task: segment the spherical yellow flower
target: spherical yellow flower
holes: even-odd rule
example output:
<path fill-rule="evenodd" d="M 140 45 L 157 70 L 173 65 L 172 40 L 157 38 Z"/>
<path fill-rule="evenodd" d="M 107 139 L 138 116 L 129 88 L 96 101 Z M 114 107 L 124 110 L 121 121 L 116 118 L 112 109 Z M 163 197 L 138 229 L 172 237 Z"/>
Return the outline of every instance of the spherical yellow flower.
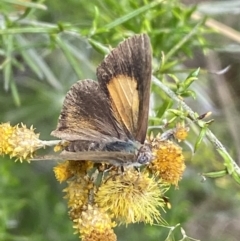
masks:
<path fill-rule="evenodd" d="M 44 146 L 44 144 L 39 139 L 39 134 L 34 133 L 34 130 L 32 126 L 29 130 L 25 125 L 21 124 L 20 128 L 18 125 L 12 127 L 9 123 L 5 123 L 0 125 L 0 153 L 1 155 L 6 154 L 10 155 L 10 158 L 15 157 L 21 161 L 24 160 L 28 160 L 28 159 L 33 157 L 33 153 L 38 149 Z"/>
<path fill-rule="evenodd" d="M 148 177 L 148 173 L 139 173 L 133 169 L 129 169 L 122 174 L 107 179 L 107 181 L 103 182 L 96 194 L 95 198 L 95 202 L 101 207 L 108 211 L 113 217 L 122 223 L 128 224 L 138 222 L 143 222 L 152 224 L 154 221 L 158 222 L 162 221 L 160 213 L 158 208 L 164 206 L 164 202 L 162 198 L 164 192 L 161 188 L 160 182 L 153 178 Z"/>
<path fill-rule="evenodd" d="M 11 123 L 2 123 L 4 124 L 0 124 L 0 155 L 8 154 L 11 153 L 12 149 L 9 145 L 8 141 L 10 137 L 11 137 L 13 132 L 15 131 L 16 127 L 13 127 L 9 124 Z"/>
<path fill-rule="evenodd" d="M 88 205 L 85 210 L 84 209 L 80 215 L 80 217 L 74 220 L 74 228 L 79 232 L 82 239 L 82 241 L 117 241 L 116 236 L 112 229 L 112 228 L 116 226 L 116 224 L 115 223 L 111 221 L 111 219 L 107 213 L 103 212 L 104 211 L 96 206 L 97 205 L 91 206 L 93 205 Z"/>
<path fill-rule="evenodd" d="M 86 177 L 82 176 L 77 177 L 77 176 L 71 180 L 66 183 L 68 183 L 68 187 L 63 190 L 63 192 L 66 192 L 65 198 L 68 199 L 68 207 L 70 208 L 70 212 L 69 212 L 71 219 L 75 219 L 75 218 L 79 217 L 82 211 L 82 207 L 88 203 L 89 191 L 93 188 L 93 184 L 92 183 L 86 175 Z"/>
<path fill-rule="evenodd" d="M 187 137 L 188 135 L 189 127 L 185 127 L 183 124 L 179 123 L 177 123 L 177 125 L 175 129 L 173 134 L 177 141 L 178 139 L 179 143 L 180 141 L 184 141 Z"/>
<path fill-rule="evenodd" d="M 159 141 L 156 137 L 152 142 L 152 147 L 153 155 L 155 158 L 153 159 L 148 167 L 154 174 L 158 176 L 164 181 L 167 183 L 176 185 L 177 186 L 179 181 L 182 177 L 183 172 L 185 168 L 184 160 L 184 156 L 183 156 L 181 147 L 174 143 L 170 141 Z"/>

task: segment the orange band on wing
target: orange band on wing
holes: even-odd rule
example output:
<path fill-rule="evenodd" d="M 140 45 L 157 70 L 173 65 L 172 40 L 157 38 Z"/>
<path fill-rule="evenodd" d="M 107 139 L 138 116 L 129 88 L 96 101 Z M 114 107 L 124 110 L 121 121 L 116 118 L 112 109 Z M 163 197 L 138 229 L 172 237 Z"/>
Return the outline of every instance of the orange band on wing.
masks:
<path fill-rule="evenodd" d="M 137 130 L 138 119 L 139 111 L 139 99 L 137 87 L 137 81 L 134 79 L 127 76 L 121 75 L 119 75 L 110 80 L 110 81 L 107 85 L 111 98 L 112 105 L 112 109 L 117 112 L 116 114 L 116 118 L 126 126 L 129 132 L 135 134 Z"/>

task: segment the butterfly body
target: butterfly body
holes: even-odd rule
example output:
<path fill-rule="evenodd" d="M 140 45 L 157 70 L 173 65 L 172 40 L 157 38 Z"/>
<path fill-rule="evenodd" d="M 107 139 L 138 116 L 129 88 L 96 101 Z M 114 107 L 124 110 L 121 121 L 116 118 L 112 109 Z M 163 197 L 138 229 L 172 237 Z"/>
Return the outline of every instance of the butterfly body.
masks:
<path fill-rule="evenodd" d="M 77 82 L 70 89 L 65 98 L 59 119 L 57 129 L 51 134 L 69 142 L 69 146 L 60 155 L 65 158 L 71 160 L 91 160 L 95 162 L 105 161 L 116 166 L 138 166 L 150 162 L 152 158 L 150 148 L 145 143 L 148 121 L 149 103 L 151 76 L 151 48 L 149 38 L 145 33 L 140 35 L 136 35 L 122 42 L 117 48 L 113 49 L 110 53 L 97 68 L 97 74 L 98 82 L 89 79 Z"/>

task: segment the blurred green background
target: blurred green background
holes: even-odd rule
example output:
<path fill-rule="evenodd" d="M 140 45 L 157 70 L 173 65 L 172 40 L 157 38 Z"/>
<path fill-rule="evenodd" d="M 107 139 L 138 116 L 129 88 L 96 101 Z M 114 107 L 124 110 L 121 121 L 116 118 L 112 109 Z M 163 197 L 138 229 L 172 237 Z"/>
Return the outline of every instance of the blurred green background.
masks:
<path fill-rule="evenodd" d="M 224 144 L 238 164 L 240 160 L 240 127 L 239 116 L 240 104 L 239 100 L 240 86 L 240 1 L 182 1 L 172 0 L 166 1 L 128 0 L 118 1 L 109 0 L 103 1 L 99 0 L 85 1 L 78 0 L 60 1 L 25 1 L 18 5 L 16 0 L 0 0 L 0 122 L 10 121 L 12 125 L 22 122 L 28 126 L 34 125 L 42 140 L 49 140 L 51 131 L 55 128 L 65 94 L 72 84 L 81 79 L 89 78 L 96 79 L 95 72 L 96 67 L 103 58 L 107 48 L 116 46 L 125 37 L 142 32 L 148 33 L 151 39 L 153 50 L 153 63 L 154 73 L 159 79 L 169 80 L 168 74 L 175 74 L 180 80 L 184 80 L 191 70 L 201 67 L 199 78 L 190 88 L 196 92 L 196 100 L 190 97 L 185 100 L 199 114 L 212 110 L 215 121 L 210 128 Z M 52 167 L 57 163 L 39 162 L 29 164 L 11 161 L 6 157 L 0 157 L 0 241 L 50 241 L 65 240 L 72 241 L 79 240 L 78 235 L 73 235 L 72 224 L 68 217 L 66 201 L 62 192 L 65 184 L 59 184 L 55 179 Z M 238 241 L 240 236 L 240 198 L 239 185 L 229 176 L 217 179 L 208 179 L 203 183 L 199 173 L 220 170 L 224 168 L 221 158 L 207 140 L 202 143 L 198 151 L 193 155 L 190 147 L 197 138 L 197 128 L 193 126 L 188 141 L 181 144 L 185 154 L 187 168 L 178 189 L 172 188 L 167 194 L 173 207 L 163 215 L 170 225 L 174 226 L 180 223 L 188 236 L 201 240 L 214 241 Z M 138 224 L 115 228 L 119 241 L 142 240 L 175 240 L 171 237 L 167 239 L 168 228 Z M 158 112 L 158 107 L 163 105 L 164 94 L 153 86 L 154 101 L 152 105 L 151 116 Z M 182 234 L 179 226 L 173 232 L 176 240 L 181 240 Z M 219 75 L 214 73 L 228 66 L 232 66 L 225 74 Z M 205 22 L 198 18 L 199 14 L 210 16 Z M 165 57 L 165 63 L 161 62 L 163 50 Z"/>

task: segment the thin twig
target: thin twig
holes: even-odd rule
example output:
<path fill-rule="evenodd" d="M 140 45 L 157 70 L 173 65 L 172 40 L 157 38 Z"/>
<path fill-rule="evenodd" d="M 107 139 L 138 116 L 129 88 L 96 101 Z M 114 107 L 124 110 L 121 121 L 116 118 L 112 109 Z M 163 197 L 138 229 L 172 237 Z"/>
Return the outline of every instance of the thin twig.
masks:
<path fill-rule="evenodd" d="M 212 18 L 208 18 L 205 23 L 205 25 L 215 30 L 225 36 L 239 43 L 240 43 L 240 32 Z M 196 20 L 199 20 L 206 17 L 206 15 L 202 15 L 202 14 L 198 12 L 194 12 L 196 13 L 193 13 L 192 18 Z"/>

